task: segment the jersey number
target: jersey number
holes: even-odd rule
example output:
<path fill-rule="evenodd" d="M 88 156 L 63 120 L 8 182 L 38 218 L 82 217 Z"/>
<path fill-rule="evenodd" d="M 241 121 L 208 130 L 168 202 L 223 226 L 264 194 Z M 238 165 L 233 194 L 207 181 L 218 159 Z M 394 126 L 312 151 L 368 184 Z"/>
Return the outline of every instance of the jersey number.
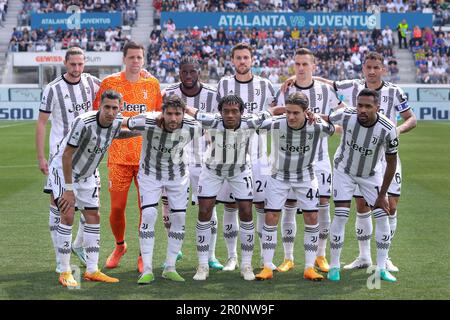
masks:
<path fill-rule="evenodd" d="M 317 188 L 315 196 L 313 194 L 313 190 L 314 189 L 310 188 L 306 195 L 307 198 L 311 200 L 313 200 L 313 198 L 318 198 L 319 196 L 319 192 Z"/>

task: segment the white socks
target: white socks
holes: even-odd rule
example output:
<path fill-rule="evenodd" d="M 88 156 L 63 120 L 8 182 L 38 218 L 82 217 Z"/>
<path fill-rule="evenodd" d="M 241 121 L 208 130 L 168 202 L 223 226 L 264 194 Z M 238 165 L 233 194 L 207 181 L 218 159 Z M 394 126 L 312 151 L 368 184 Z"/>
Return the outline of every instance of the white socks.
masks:
<path fill-rule="evenodd" d="M 318 216 L 319 230 L 319 234 L 318 249 L 317 256 L 325 256 L 326 254 L 326 249 L 329 232 L 331 222 L 330 213 L 330 205 L 328 204 L 320 205 L 319 203 L 318 208 Z"/>
<path fill-rule="evenodd" d="M 75 248 L 79 248 L 83 246 L 83 242 L 84 228 L 86 221 L 84 216 L 81 212 L 80 214 L 79 226 L 78 228 L 76 237 L 72 244 L 73 247 Z"/>
<path fill-rule="evenodd" d="M 255 229 L 253 221 L 245 222 L 240 220 L 240 228 L 239 233 L 240 231 L 241 249 L 241 266 L 247 265 L 251 265 L 252 261 L 252 257 L 254 248 L 254 233 Z"/>
<path fill-rule="evenodd" d="M 349 214 L 350 209 L 343 207 L 336 207 L 335 210 L 334 218 L 331 224 L 330 233 L 330 245 L 331 259 L 330 268 L 340 268 L 340 256 L 344 242 L 345 230 L 345 226 L 348 220 Z"/>
<path fill-rule="evenodd" d="M 262 232 L 262 252 L 264 263 L 264 267 L 270 268 L 271 269 L 272 267 L 274 254 L 277 243 L 277 226 L 270 226 L 266 224 L 264 224 Z"/>
<path fill-rule="evenodd" d="M 168 242 L 166 258 L 166 271 L 175 271 L 175 265 L 177 256 L 179 251 L 181 250 L 185 234 L 185 222 L 186 212 L 180 212 L 173 212 L 170 217 L 171 225 L 168 234 Z"/>
<path fill-rule="evenodd" d="M 306 225 L 305 223 L 304 230 L 304 240 L 305 260 L 305 269 L 312 267 L 314 267 L 315 260 L 317 255 L 319 235 L 319 225 L 318 223 L 314 225 Z"/>
<path fill-rule="evenodd" d="M 366 213 L 361 213 L 357 212 L 355 224 L 356 234 L 358 242 L 359 248 L 359 257 L 367 261 L 371 261 L 371 249 L 370 244 L 373 231 L 372 218 L 372 212 L 370 211 Z"/>
<path fill-rule="evenodd" d="M 391 242 L 395 234 L 397 226 L 397 209 L 394 214 L 389 216 L 389 222 L 391 237 Z"/>
<path fill-rule="evenodd" d="M 376 225 L 375 235 L 376 239 L 377 251 L 377 268 L 381 269 L 385 269 L 386 262 L 388 255 L 391 240 L 390 239 L 390 234 L 389 219 L 387 213 L 382 210 L 382 209 L 378 208 L 372 211 L 375 219 Z"/>
<path fill-rule="evenodd" d="M 49 212 L 49 228 L 53 245 L 55 253 L 56 260 L 57 264 L 59 260 L 58 253 L 58 249 L 57 232 L 58 226 L 60 223 L 60 214 L 59 210 L 56 206 L 50 205 Z"/>
<path fill-rule="evenodd" d="M 223 228 L 223 236 L 224 236 L 228 252 L 228 258 L 237 257 L 237 242 L 239 226 L 238 213 L 238 209 L 224 207 Z"/>
<path fill-rule="evenodd" d="M 70 262 L 71 249 L 72 231 L 72 226 L 65 225 L 60 223 L 57 230 L 58 257 L 61 264 L 61 272 L 66 272 L 71 271 Z"/>
<path fill-rule="evenodd" d="M 217 239 L 217 226 L 218 224 L 216 207 L 214 206 L 211 219 L 211 236 L 209 246 L 209 258 L 210 260 L 215 259 L 215 250 Z"/>
<path fill-rule="evenodd" d="M 258 236 L 259 240 L 260 248 L 260 256 L 263 257 L 262 240 L 262 233 L 263 227 L 265 223 L 265 213 L 264 208 L 256 208 L 256 214 L 257 212 L 256 219 L 256 232 Z"/>
<path fill-rule="evenodd" d="M 98 269 L 100 235 L 100 224 L 88 224 L 86 223 L 83 228 L 84 236 L 84 240 L 83 247 L 85 248 L 86 256 L 86 271 L 90 273 L 95 273 Z M 81 229 L 81 223 L 80 226 Z"/>
<path fill-rule="evenodd" d="M 281 229 L 282 240 L 284 251 L 284 259 L 288 259 L 294 261 L 294 243 L 297 230 L 296 217 L 297 208 L 285 205 L 282 210 Z"/>
<path fill-rule="evenodd" d="M 157 215 L 157 211 L 156 207 L 148 207 L 142 210 L 142 219 L 140 228 L 139 233 L 139 239 L 140 247 L 144 268 L 143 274 L 153 273 L 152 272 L 153 250 L 155 237 L 154 226 L 156 221 Z"/>
<path fill-rule="evenodd" d="M 197 253 L 199 261 L 199 265 L 208 265 L 209 246 L 211 235 L 211 221 L 205 221 L 203 222 L 198 220 L 196 227 Z"/>

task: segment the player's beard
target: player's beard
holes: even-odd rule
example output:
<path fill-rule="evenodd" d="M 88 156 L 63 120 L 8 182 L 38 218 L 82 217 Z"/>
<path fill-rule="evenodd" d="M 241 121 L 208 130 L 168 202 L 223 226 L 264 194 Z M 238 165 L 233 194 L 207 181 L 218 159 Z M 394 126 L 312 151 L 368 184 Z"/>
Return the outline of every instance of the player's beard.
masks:
<path fill-rule="evenodd" d="M 236 73 L 240 74 L 241 75 L 245 75 L 249 73 L 251 68 L 246 68 L 242 71 L 241 72 L 239 68 L 236 68 Z"/>
<path fill-rule="evenodd" d="M 70 77 L 76 79 L 80 78 L 81 74 L 81 72 L 70 72 L 72 73 L 68 73 Z"/>
<path fill-rule="evenodd" d="M 188 90 L 195 88 L 197 84 L 198 81 L 193 82 L 195 81 L 193 81 L 191 85 L 188 85 L 185 83 L 184 82 L 182 83 L 184 88 L 186 89 L 190 89 Z"/>

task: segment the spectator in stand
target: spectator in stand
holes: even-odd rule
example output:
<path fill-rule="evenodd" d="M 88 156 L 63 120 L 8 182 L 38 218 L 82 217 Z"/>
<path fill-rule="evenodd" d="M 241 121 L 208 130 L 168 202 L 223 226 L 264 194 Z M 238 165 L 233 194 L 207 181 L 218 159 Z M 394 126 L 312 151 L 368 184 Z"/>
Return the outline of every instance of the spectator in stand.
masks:
<path fill-rule="evenodd" d="M 398 24 L 397 28 L 399 41 L 399 49 L 402 49 L 402 41 L 404 44 L 404 48 L 406 49 L 408 48 L 407 41 L 408 23 L 407 25 L 406 19 L 404 19 Z"/>

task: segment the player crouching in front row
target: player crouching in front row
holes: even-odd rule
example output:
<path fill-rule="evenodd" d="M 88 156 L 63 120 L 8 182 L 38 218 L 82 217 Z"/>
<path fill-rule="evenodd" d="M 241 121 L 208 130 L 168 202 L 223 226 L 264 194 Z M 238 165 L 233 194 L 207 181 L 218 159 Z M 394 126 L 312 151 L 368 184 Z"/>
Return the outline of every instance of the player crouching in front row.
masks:
<path fill-rule="evenodd" d="M 111 143 L 113 138 L 127 138 L 140 134 L 128 131 L 122 131 L 121 127 L 123 119 L 119 112 L 122 96 L 114 91 L 108 90 L 101 95 L 101 103 L 99 111 L 93 111 L 82 114 L 75 119 L 71 129 L 65 137 L 53 159 L 49 170 L 51 177 L 52 191 L 57 205 L 61 213 L 61 220 L 57 230 L 58 255 L 61 262 L 61 273 L 58 280 L 64 287 L 77 287 L 78 285 L 71 272 L 70 262 L 72 231 L 72 227 L 76 208 L 80 209 L 86 220 L 84 228 L 84 246 L 86 253 L 87 268 L 83 278 L 89 281 L 96 281 L 114 283 L 120 280 L 107 276 L 98 269 L 100 234 L 99 197 L 94 173 Z"/>

